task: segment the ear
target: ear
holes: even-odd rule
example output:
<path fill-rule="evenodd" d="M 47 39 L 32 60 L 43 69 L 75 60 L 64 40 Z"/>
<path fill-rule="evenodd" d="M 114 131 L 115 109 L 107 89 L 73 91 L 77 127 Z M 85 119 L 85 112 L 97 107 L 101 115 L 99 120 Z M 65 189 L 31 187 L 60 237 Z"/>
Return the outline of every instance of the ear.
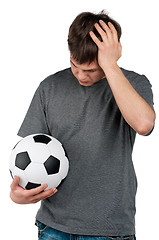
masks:
<path fill-rule="evenodd" d="M 119 51 L 119 55 L 118 60 L 122 55 L 122 46 L 120 41 L 119 39 L 119 43 L 118 47 Z"/>
<path fill-rule="evenodd" d="M 119 39 L 119 44 L 122 49 L 121 41 Z"/>

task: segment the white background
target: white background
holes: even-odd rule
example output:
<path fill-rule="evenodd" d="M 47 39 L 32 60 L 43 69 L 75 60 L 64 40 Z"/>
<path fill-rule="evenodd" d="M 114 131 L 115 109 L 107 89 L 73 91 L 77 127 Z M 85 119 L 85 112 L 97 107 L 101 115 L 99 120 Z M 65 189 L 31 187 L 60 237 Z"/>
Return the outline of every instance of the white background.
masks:
<path fill-rule="evenodd" d="M 1 230 L 5 235 L 5 239 L 28 240 L 32 240 L 37 239 L 37 230 L 34 226 L 34 220 L 36 212 L 39 207 L 39 203 L 31 205 L 17 205 L 12 202 L 9 197 L 11 178 L 9 174 L 8 167 L 9 156 L 12 148 L 18 140 L 16 134 L 25 115 L 33 95 L 38 85 L 44 78 L 53 73 L 64 68 L 69 67 L 69 54 L 67 46 L 67 36 L 69 27 L 76 15 L 84 11 L 91 11 L 98 12 L 105 9 L 121 24 L 123 32 L 121 40 L 123 47 L 123 55 L 119 62 L 120 66 L 130 70 L 133 70 L 148 77 L 153 87 L 155 107 L 157 115 L 159 111 L 159 82 L 158 71 L 159 39 L 158 26 L 159 18 L 157 1 L 153 0 L 149 1 L 139 0 L 130 1 L 124 0 L 106 0 L 100 1 L 84 0 L 76 1 L 30 0 L 25 1 L 21 0 L 5 0 L 0 3 L 0 80 L 0 108 L 1 112 L 0 119 L 1 136 L 0 140 L 1 157 L 0 180 L 1 185 L 0 200 L 0 222 Z M 137 136 L 133 154 L 133 159 L 138 180 L 138 188 L 136 200 L 137 213 L 136 216 L 136 234 L 138 240 L 158 239 L 159 196 L 158 192 L 159 174 L 158 175 L 159 163 L 158 145 L 159 139 L 159 123 L 157 117 L 155 130 L 149 137 Z"/>

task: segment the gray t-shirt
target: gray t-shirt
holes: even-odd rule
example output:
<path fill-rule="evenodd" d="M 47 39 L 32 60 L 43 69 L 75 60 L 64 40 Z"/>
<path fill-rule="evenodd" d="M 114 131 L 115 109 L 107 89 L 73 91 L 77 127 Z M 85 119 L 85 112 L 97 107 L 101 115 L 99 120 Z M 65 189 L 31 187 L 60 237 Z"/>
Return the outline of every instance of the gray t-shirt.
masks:
<path fill-rule="evenodd" d="M 28 111 L 20 129 L 18 135 L 24 137 L 30 134 L 39 133 L 44 133 L 49 134 L 58 139 L 63 144 L 68 156 L 70 166 L 68 175 L 58 188 L 59 191 L 53 196 L 41 202 L 41 206 L 36 216 L 38 220 L 49 226 L 61 231 L 74 234 L 101 236 L 106 236 L 131 235 L 135 234 L 135 198 L 137 187 L 137 182 L 132 159 L 132 152 L 135 139 L 136 133 L 126 122 L 120 112 L 106 78 L 102 79 L 98 82 L 88 87 L 80 85 L 72 73 L 70 68 L 69 68 L 48 77 L 41 82 L 34 96 Z M 132 85 L 141 96 L 153 107 L 153 96 L 150 83 L 144 75 L 140 75 L 134 72 L 125 70 L 121 68 L 124 74 Z"/>

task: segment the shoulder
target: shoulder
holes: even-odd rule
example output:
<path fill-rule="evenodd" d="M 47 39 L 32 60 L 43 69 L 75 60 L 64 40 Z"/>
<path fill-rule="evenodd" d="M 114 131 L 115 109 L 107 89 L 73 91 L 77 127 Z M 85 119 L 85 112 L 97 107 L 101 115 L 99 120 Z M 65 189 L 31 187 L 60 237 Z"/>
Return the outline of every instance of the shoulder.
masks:
<path fill-rule="evenodd" d="M 57 85 L 62 83 L 60 82 L 67 82 L 64 80 L 70 79 L 72 77 L 72 73 L 70 68 L 65 68 L 67 69 L 62 70 L 50 75 L 43 80 L 40 84 L 40 87 L 44 89 L 45 89 L 56 86 Z"/>
<path fill-rule="evenodd" d="M 143 74 L 140 74 L 133 71 L 124 69 L 125 68 L 120 68 L 125 76 L 131 84 L 135 87 L 135 86 L 139 86 L 143 88 L 145 87 L 149 87 L 149 88 L 153 86 L 151 84 L 147 77 Z"/>
<path fill-rule="evenodd" d="M 140 74 L 131 70 L 127 70 L 123 68 L 120 68 L 125 76 L 126 78 L 127 76 L 128 80 L 132 81 L 136 79 L 137 78 L 143 78 L 144 75 L 142 74 Z"/>
<path fill-rule="evenodd" d="M 68 89 L 69 89 L 72 84 L 73 76 L 72 72 L 70 68 L 68 68 L 63 70 L 62 70 L 51 75 L 50 75 L 47 77 L 41 82 L 40 83 L 38 87 L 37 92 L 44 101 L 49 101 L 47 100 L 51 99 L 56 96 L 61 95 Z"/>

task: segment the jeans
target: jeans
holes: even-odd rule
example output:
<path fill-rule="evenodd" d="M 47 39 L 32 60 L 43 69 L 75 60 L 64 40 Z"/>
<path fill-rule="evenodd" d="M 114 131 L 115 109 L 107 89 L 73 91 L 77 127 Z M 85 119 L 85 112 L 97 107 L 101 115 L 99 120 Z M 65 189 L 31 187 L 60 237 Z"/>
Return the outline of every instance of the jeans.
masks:
<path fill-rule="evenodd" d="M 136 238 L 135 236 L 113 237 L 109 236 L 109 237 L 104 236 L 102 237 L 94 236 L 90 236 L 80 235 L 70 234 L 63 232 L 57 230 L 47 226 L 44 224 L 38 221 L 36 221 L 36 225 L 38 226 L 38 240 L 136 240 Z"/>

